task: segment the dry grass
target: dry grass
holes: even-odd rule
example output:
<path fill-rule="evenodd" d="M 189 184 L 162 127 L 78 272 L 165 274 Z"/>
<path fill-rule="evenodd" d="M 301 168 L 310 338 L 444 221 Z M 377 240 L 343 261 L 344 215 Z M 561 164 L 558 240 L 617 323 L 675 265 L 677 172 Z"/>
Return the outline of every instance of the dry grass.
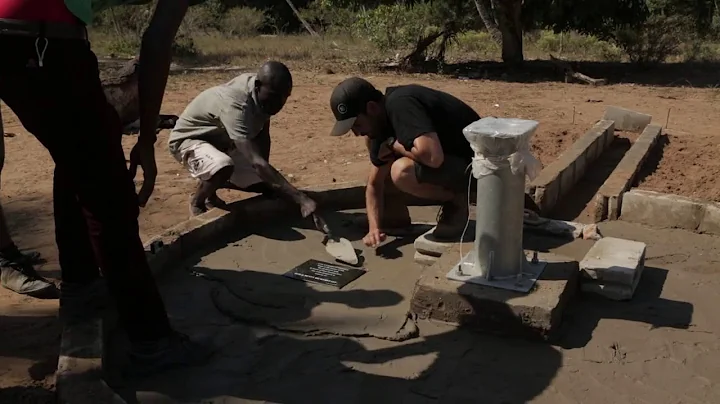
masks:
<path fill-rule="evenodd" d="M 182 64 L 199 65 L 225 65 L 254 66 L 269 59 L 284 60 L 291 68 L 315 71 L 368 71 L 376 69 L 379 62 L 386 61 L 406 52 L 404 49 L 382 52 L 365 39 L 349 36 L 330 36 L 312 37 L 308 35 L 266 35 L 235 37 L 213 32 L 194 34 L 191 39 L 184 36 L 179 42 L 183 48 L 190 50 L 190 56 L 180 57 Z M 626 62 L 628 57 L 616 45 L 591 37 L 573 33 L 555 34 L 546 30 L 525 34 L 524 51 L 527 60 L 548 60 L 550 54 L 578 61 L 593 61 Z M 448 63 L 472 61 L 500 61 L 500 47 L 485 32 L 468 32 L 460 35 L 448 50 L 446 57 Z M 100 57 L 112 56 L 123 57 L 131 56 L 138 50 L 138 40 L 132 37 L 122 38 L 99 31 L 90 31 L 94 49 Z M 700 61 L 715 61 L 720 59 L 720 45 L 713 43 L 688 43 L 683 46 L 681 53 L 667 60 L 669 62 Z"/>

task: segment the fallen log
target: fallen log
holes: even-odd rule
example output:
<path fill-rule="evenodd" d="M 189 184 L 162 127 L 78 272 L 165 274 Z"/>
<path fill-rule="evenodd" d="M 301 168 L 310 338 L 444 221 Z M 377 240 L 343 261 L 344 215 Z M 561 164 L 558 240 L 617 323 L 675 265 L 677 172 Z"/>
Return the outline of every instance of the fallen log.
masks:
<path fill-rule="evenodd" d="M 575 71 L 572 67 L 570 63 L 564 60 L 557 58 L 550 54 L 550 60 L 557 66 L 562 69 L 565 75 L 565 83 L 569 82 L 571 79 L 595 86 L 599 86 L 604 85 L 607 83 L 606 79 L 596 79 Z"/>

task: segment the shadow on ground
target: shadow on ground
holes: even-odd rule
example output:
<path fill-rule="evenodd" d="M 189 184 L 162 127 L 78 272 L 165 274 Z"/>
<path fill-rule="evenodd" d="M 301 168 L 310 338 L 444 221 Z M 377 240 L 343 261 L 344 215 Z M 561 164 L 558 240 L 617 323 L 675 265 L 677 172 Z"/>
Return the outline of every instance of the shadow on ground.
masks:
<path fill-rule="evenodd" d="M 720 83 L 720 77 L 718 73 L 718 63 L 707 62 L 666 63 L 645 67 L 634 64 L 615 62 L 601 62 L 583 61 L 570 63 L 574 70 L 596 79 L 606 79 L 609 84 L 626 83 L 663 87 L 679 87 L 716 88 Z M 501 62 L 485 61 L 478 61 L 455 64 L 445 64 L 441 73 L 454 77 L 520 83 L 563 82 L 565 77 L 563 70 L 549 60 L 527 60 L 520 68 L 509 68 Z M 437 72 L 437 64 L 429 64 L 423 68 L 425 72 Z"/>
<path fill-rule="evenodd" d="M 196 266 L 190 271 L 177 271 L 166 281 L 164 291 L 168 293 L 170 316 L 179 329 L 210 338 L 220 350 L 209 364 L 191 369 L 177 369 L 146 380 L 114 379 L 109 382 L 129 403 L 144 403 L 163 400 L 212 403 L 230 402 L 234 399 L 289 403 L 344 403 L 405 402 L 409 403 L 454 402 L 520 403 L 532 401 L 549 387 L 563 363 L 563 350 L 583 347 L 589 342 L 600 320 L 609 318 L 640 322 L 657 327 L 688 328 L 693 310 L 692 304 L 672 301 L 660 297 L 667 271 L 647 267 L 635 298 L 632 302 L 617 303 L 582 295 L 574 302 L 562 328 L 552 344 L 481 333 L 432 322 L 418 322 L 420 336 L 399 342 L 337 334 L 333 330 L 357 319 L 352 314 L 374 307 L 390 307 L 407 298 L 390 289 L 390 283 L 375 284 L 362 290 L 318 290 L 305 283 L 267 272 L 211 268 Z M 526 247 L 549 252 L 567 246 L 573 240 L 545 237 L 526 237 Z M 346 220 L 352 223 L 357 214 L 338 211 L 328 218 L 342 236 L 355 240 L 362 231 L 351 225 L 344 231 L 339 224 Z M 329 303 L 338 306 L 341 314 L 317 317 L 319 305 Z M 218 306 L 217 295 L 220 290 L 228 290 L 234 307 Z M 286 330 L 297 324 L 311 324 L 310 332 Z M 263 236 L 284 239 L 283 231 L 265 230 Z M 282 227 L 311 228 L 312 224 L 307 220 Z M 593 244 L 580 240 L 581 249 Z M 414 285 L 416 277 L 406 280 Z M 464 283 L 459 289 L 473 287 Z M 343 311 L 342 306 L 354 309 Z"/>
<path fill-rule="evenodd" d="M 692 303 L 669 300 L 661 297 L 661 293 L 667 277 L 668 270 L 654 267 L 646 267 L 633 299 L 626 302 L 617 302 L 604 299 L 596 295 L 588 294 L 581 294 L 566 313 L 560 335 L 558 345 L 566 349 L 579 348 L 585 347 L 592 337 L 593 332 L 601 319 L 617 319 L 648 324 L 652 329 L 663 328 L 688 329 L 692 321 L 693 307 Z"/>
<path fill-rule="evenodd" d="M 51 390 L 41 387 L 23 386 L 19 387 L 0 388 L 0 403 L 46 404 L 53 404 L 57 402 L 55 393 Z"/>

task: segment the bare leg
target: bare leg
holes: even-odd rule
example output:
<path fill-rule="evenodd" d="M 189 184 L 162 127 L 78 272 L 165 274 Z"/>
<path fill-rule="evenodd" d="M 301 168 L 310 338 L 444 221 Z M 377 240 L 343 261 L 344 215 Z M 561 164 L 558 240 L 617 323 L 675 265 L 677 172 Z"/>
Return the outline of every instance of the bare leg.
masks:
<path fill-rule="evenodd" d="M 233 166 L 227 166 L 220 170 L 208 181 L 200 181 L 200 182 L 192 199 L 190 208 L 192 215 L 197 215 L 207 211 L 206 201 L 209 199 L 215 201 L 215 199 L 219 199 L 216 194 L 217 190 L 221 188 L 229 179 L 232 175 L 234 168 Z"/>
<path fill-rule="evenodd" d="M 418 173 L 416 164 L 412 159 L 402 158 L 394 162 L 391 168 L 391 178 L 396 187 L 402 191 L 426 199 L 439 201 L 443 203 L 438 219 L 438 223 L 433 233 L 436 238 L 443 239 L 455 239 L 461 235 L 467 222 L 469 209 L 466 192 L 454 191 L 445 187 L 427 182 L 420 182 L 417 177 Z M 448 176 L 439 175 L 435 180 L 440 182 L 440 178 Z M 448 170 L 447 166 L 440 170 Z"/>

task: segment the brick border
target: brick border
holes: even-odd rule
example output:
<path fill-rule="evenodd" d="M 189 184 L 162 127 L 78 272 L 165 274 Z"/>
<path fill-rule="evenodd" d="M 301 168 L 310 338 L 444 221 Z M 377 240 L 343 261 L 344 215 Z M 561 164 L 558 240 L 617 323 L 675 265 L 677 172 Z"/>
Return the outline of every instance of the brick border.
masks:
<path fill-rule="evenodd" d="M 554 161 L 542 170 L 541 174 L 528 186 L 527 193 L 534 196 L 535 203 L 539 206 L 542 216 L 550 213 L 562 196 L 566 195 L 583 176 L 588 166 L 598 158 L 607 148 L 615 137 L 614 131 L 615 127 L 614 121 L 600 120 L 585 134 L 576 141 Z"/>
<path fill-rule="evenodd" d="M 156 278 L 173 265 L 190 257 L 199 250 L 208 246 L 215 235 L 226 233 L 239 223 L 251 225 L 282 215 L 291 215 L 298 214 L 297 207 L 281 200 L 269 199 L 262 196 L 255 196 L 232 204 L 230 212 L 214 209 L 206 213 L 187 220 L 151 239 L 145 244 L 146 254 L 153 274 Z M 103 320 L 98 318 L 85 322 L 65 325 L 62 330 L 60 351 L 56 376 L 56 393 L 59 404 L 122 404 L 126 402 L 105 383 L 102 377 L 103 337 Z M 365 190 L 365 182 L 346 182 L 302 189 L 310 194 L 325 208 L 337 210 L 360 208 L 364 206 Z M 409 205 L 423 205 L 429 202 L 413 198 L 406 198 Z"/>
<path fill-rule="evenodd" d="M 681 196 L 637 189 L 633 189 L 623 195 L 620 213 L 621 220 L 637 223 L 660 228 L 678 228 L 711 235 L 720 235 L 720 203 L 701 201 Z"/>
<path fill-rule="evenodd" d="M 648 125 L 626 153 L 610 175 L 599 189 L 594 200 L 594 221 L 599 222 L 606 219 L 613 220 L 617 220 L 620 214 L 620 209 L 623 194 L 631 188 L 642 166 L 653 149 L 662 133 L 662 127 L 657 125 Z"/>

